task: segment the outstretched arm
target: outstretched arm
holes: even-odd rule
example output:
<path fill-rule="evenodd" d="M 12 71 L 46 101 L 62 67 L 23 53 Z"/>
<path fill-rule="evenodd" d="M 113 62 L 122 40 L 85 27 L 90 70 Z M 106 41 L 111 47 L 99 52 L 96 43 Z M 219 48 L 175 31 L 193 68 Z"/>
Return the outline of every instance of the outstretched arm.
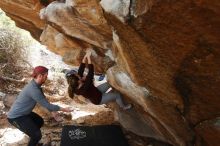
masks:
<path fill-rule="evenodd" d="M 82 63 L 86 63 L 87 56 L 86 56 L 88 54 L 85 54 L 85 55 L 83 58 Z"/>
<path fill-rule="evenodd" d="M 53 104 L 50 103 L 46 98 L 43 92 L 41 91 L 43 90 L 38 89 L 36 90 L 33 91 L 35 92 L 31 92 L 31 95 L 34 100 L 42 106 L 52 112 L 53 111 L 58 111 L 60 110 L 65 112 L 69 112 L 73 111 L 69 108 L 63 108 L 57 105 Z"/>
<path fill-rule="evenodd" d="M 91 59 L 91 55 L 92 51 L 91 53 L 92 50 L 90 49 L 88 50 L 87 51 L 85 56 L 86 56 L 88 62 L 88 66 L 87 66 L 89 71 L 88 72 L 88 73 L 84 82 L 84 86 L 83 84 L 82 89 L 86 90 L 91 86 L 89 85 L 93 84 L 94 73 L 94 69 Z"/>
<path fill-rule="evenodd" d="M 91 57 L 90 59 L 91 54 L 91 50 L 89 49 L 88 49 L 85 55 L 82 60 L 82 64 L 81 62 L 79 69 L 78 70 L 78 75 L 81 77 L 83 77 L 83 75 L 85 67 L 86 61 L 88 61 L 88 64 L 91 64 Z"/>
<path fill-rule="evenodd" d="M 86 55 L 85 55 L 87 59 L 88 63 L 88 64 L 92 64 L 91 59 L 92 50 L 90 48 L 86 53 Z"/>
<path fill-rule="evenodd" d="M 78 70 L 78 75 L 81 77 L 83 77 L 83 75 L 85 67 L 85 63 L 82 62 L 80 65 L 79 69 Z"/>
<path fill-rule="evenodd" d="M 82 60 L 82 64 L 81 62 L 79 69 L 78 70 L 78 75 L 81 77 L 83 77 L 84 69 L 85 69 L 85 65 L 87 58 L 86 54 L 87 55 L 86 53 Z"/>

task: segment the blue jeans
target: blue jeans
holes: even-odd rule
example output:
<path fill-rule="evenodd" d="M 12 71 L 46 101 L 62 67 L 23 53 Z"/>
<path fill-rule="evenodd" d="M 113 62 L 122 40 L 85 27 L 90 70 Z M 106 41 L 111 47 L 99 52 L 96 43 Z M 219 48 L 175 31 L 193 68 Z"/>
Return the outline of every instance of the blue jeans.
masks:
<path fill-rule="evenodd" d="M 28 146 L 36 146 L 40 140 L 42 136 L 40 129 L 43 126 L 44 122 L 42 118 L 37 114 L 33 112 L 32 112 L 28 115 L 23 116 L 16 118 L 10 119 L 8 118 L 9 123 L 16 127 L 17 128 L 21 131 L 28 135 L 30 138 L 30 142 L 29 140 Z"/>
<path fill-rule="evenodd" d="M 105 83 L 100 85 L 97 87 L 98 89 L 102 94 L 102 99 L 100 104 L 105 104 L 112 101 L 116 101 L 116 102 L 121 108 L 125 107 L 125 106 L 124 102 L 120 93 L 116 91 L 106 93 L 106 92 L 110 87 L 111 89 L 110 83 L 109 85 L 106 81 Z"/>

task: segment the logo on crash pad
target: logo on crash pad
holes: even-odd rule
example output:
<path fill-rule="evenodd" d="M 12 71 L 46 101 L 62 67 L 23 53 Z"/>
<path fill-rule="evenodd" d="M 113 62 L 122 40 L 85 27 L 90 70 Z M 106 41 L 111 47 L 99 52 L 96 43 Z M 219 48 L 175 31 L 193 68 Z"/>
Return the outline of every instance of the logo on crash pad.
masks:
<path fill-rule="evenodd" d="M 86 132 L 79 129 L 74 129 L 76 130 L 70 130 L 68 133 L 68 134 L 71 140 L 72 138 L 72 140 L 75 139 L 79 139 L 77 140 L 82 139 L 86 137 Z"/>

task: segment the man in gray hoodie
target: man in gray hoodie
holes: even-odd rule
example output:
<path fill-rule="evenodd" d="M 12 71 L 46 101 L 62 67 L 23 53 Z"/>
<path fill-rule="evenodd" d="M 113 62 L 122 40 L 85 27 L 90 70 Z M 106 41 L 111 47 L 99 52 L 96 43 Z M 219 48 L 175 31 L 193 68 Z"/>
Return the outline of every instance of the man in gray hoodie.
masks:
<path fill-rule="evenodd" d="M 33 80 L 30 81 L 23 89 L 19 94 L 16 99 L 12 106 L 7 115 L 8 121 L 17 128 L 26 134 L 30 137 L 30 142 L 29 140 L 28 146 L 36 146 L 40 140 L 42 136 L 40 129 L 43 126 L 44 122 L 42 118 L 37 114 L 33 112 L 32 111 L 37 103 L 44 107 L 50 111 L 58 111 L 69 112 L 73 111 L 69 108 L 63 108 L 57 105 L 56 105 L 49 103 L 44 94 L 42 90 L 41 85 L 44 84 L 47 79 L 48 74 L 48 70 L 46 67 L 42 66 L 38 66 L 36 67 L 35 67 L 32 74 Z"/>

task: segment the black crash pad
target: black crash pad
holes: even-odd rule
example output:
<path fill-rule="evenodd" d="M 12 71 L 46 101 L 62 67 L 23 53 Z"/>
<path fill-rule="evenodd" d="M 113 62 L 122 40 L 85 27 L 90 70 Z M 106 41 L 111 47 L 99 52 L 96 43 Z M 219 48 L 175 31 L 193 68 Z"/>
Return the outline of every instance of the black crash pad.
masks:
<path fill-rule="evenodd" d="M 119 125 L 108 125 L 88 126 L 79 126 L 65 125 L 62 130 L 61 141 L 61 146 L 129 146 Z"/>

